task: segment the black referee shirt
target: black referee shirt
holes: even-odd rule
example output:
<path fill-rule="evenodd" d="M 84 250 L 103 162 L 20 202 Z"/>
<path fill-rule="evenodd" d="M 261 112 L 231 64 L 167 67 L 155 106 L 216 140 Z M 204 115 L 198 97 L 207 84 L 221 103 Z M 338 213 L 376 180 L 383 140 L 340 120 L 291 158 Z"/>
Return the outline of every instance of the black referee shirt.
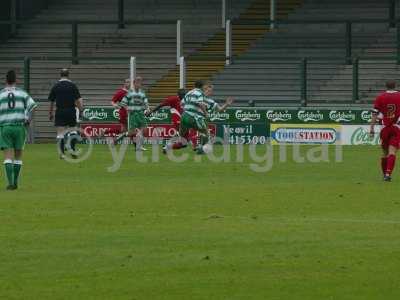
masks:
<path fill-rule="evenodd" d="M 80 99 L 81 97 L 79 90 L 75 84 L 71 81 L 67 79 L 61 79 L 53 86 L 50 92 L 48 99 L 52 102 L 56 102 L 56 108 L 59 110 L 70 109 L 75 108 L 75 104 L 76 100 Z"/>

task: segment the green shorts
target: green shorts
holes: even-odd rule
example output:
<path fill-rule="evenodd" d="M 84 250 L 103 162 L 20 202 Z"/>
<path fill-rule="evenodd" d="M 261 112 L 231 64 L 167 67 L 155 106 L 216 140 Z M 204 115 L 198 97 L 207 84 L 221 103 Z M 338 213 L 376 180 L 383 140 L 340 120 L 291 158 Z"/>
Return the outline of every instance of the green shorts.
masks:
<path fill-rule="evenodd" d="M 183 113 L 182 117 L 181 118 L 181 124 L 180 126 L 181 132 L 185 132 L 191 129 L 194 129 L 202 133 L 207 133 L 208 131 L 207 127 L 208 129 L 207 123 L 205 118 L 200 116 L 196 117 L 193 116 L 187 113 Z"/>
<path fill-rule="evenodd" d="M 133 111 L 129 113 L 128 120 L 128 129 L 130 130 L 138 128 L 143 128 L 147 127 L 147 121 L 143 111 Z"/>
<path fill-rule="evenodd" d="M 23 150 L 25 145 L 26 139 L 26 135 L 27 135 L 25 126 L 23 125 L 6 125 L 0 127 L 0 149 L 3 150 L 11 149 L 18 150 Z"/>

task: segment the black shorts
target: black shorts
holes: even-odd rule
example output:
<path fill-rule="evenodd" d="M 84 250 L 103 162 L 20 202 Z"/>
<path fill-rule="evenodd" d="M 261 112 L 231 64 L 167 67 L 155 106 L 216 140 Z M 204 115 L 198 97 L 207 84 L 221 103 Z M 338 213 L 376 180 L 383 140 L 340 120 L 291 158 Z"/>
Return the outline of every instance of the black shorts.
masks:
<path fill-rule="evenodd" d="M 58 127 L 75 127 L 77 124 L 77 116 L 76 109 L 74 108 L 72 109 L 57 109 L 55 115 L 55 126 Z"/>

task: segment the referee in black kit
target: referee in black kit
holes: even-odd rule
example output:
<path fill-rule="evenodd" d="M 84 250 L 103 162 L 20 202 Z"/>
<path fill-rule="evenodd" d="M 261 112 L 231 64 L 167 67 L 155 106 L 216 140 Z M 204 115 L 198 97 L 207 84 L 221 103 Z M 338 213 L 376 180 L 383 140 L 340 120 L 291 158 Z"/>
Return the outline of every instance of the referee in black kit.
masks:
<path fill-rule="evenodd" d="M 60 148 L 60 158 L 65 158 L 65 137 L 72 131 L 76 131 L 76 128 L 80 113 L 83 109 L 83 102 L 78 88 L 69 78 L 69 69 L 62 69 L 60 74 L 61 78 L 52 88 L 48 98 L 50 102 L 49 119 L 54 122 L 57 130 L 57 141 Z M 70 145 L 73 151 L 75 151 L 75 145 Z M 56 107 L 54 114 L 54 103 Z"/>

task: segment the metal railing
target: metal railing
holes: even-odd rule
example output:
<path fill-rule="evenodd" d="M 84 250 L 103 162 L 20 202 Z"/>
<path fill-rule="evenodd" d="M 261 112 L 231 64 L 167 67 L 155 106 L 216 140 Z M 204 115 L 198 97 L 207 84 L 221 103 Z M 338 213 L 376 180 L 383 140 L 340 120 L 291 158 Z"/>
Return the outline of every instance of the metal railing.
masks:
<path fill-rule="evenodd" d="M 380 58 L 374 57 L 374 59 L 381 59 L 392 60 L 400 65 L 400 19 L 394 19 L 393 18 L 380 20 L 375 19 L 345 20 L 314 20 L 310 21 L 302 20 L 277 20 L 273 21 L 276 29 L 285 25 L 298 24 L 308 25 L 313 24 L 339 24 L 345 27 L 344 36 L 343 55 L 330 58 L 333 60 L 340 60 L 348 65 L 353 65 L 353 73 L 352 77 L 353 89 L 352 100 L 355 102 L 359 100 L 359 80 L 359 61 L 367 58 L 353 53 L 353 41 L 354 35 L 353 28 L 354 24 L 360 24 L 364 23 L 373 24 L 397 25 L 395 57 L 384 57 Z M 121 26 L 121 20 L 113 20 L 91 21 L 80 20 L 62 21 L 45 21 L 33 20 L 31 21 L 19 21 L 15 22 L 7 21 L 0 21 L 0 25 L 4 24 L 13 25 L 46 25 L 50 24 L 71 26 L 71 57 L 60 56 L 60 57 L 55 56 L 43 57 L 42 55 L 27 57 L 13 57 L 12 60 L 20 60 L 24 59 L 24 82 L 25 88 L 28 92 L 30 88 L 30 64 L 32 60 L 70 60 L 74 64 L 78 64 L 80 61 L 87 60 L 123 61 L 129 59 L 121 57 L 101 57 L 79 56 L 79 26 L 84 25 L 102 25 L 109 24 Z M 123 25 L 172 25 L 176 26 L 176 39 L 177 43 L 176 48 L 177 65 L 181 65 L 180 70 L 183 74 L 180 81 L 182 86 L 186 80 L 185 59 L 183 58 L 183 23 L 179 20 L 142 21 L 127 20 L 123 20 Z M 272 23 L 271 21 L 248 22 L 227 20 L 225 26 L 225 57 L 221 56 L 207 56 L 206 60 L 225 60 L 226 66 L 232 63 L 238 58 L 233 55 L 232 45 L 234 37 L 232 34 L 232 27 L 236 25 L 263 25 L 267 27 Z M 287 57 L 279 57 L 279 59 L 293 60 L 295 64 L 299 64 L 299 80 L 300 86 L 299 95 L 299 99 L 303 105 L 307 105 L 309 94 L 308 84 L 311 80 L 308 78 L 309 72 L 309 63 L 314 57 Z M 275 57 L 265 56 L 265 61 L 277 59 Z M 204 59 L 204 57 L 190 57 L 191 60 Z M 5 60 L 10 61 L 9 57 L 0 57 L 0 60 Z M 319 59 L 329 60 L 329 57 L 323 57 Z"/>
<path fill-rule="evenodd" d="M 251 20 L 228 20 L 231 25 L 228 29 L 226 25 L 226 30 L 227 44 L 232 42 L 232 26 L 239 25 L 255 26 L 260 25 L 268 27 L 273 25 L 275 29 L 287 25 L 345 25 L 344 36 L 344 46 L 346 63 L 350 65 L 353 61 L 353 39 L 354 35 L 353 28 L 355 24 L 387 24 L 391 28 L 397 28 L 397 35 L 396 39 L 397 57 L 398 64 L 400 64 L 400 19 L 394 17 L 395 15 L 391 13 L 391 18 L 387 19 L 369 19 L 347 20 L 293 20 L 259 20 L 255 21 Z M 226 52 L 227 61 L 233 58 L 231 53 Z"/>
<path fill-rule="evenodd" d="M 328 83 L 329 79 L 322 79 L 314 73 L 319 68 L 323 68 L 324 64 L 334 65 L 340 67 L 343 63 L 343 59 L 333 58 L 322 58 L 304 57 L 300 59 L 298 58 L 285 59 L 284 64 L 288 64 L 294 66 L 295 73 L 291 73 L 291 75 L 296 74 L 297 77 L 295 86 L 299 86 L 298 95 L 298 104 L 302 106 L 308 106 L 309 104 L 310 96 L 314 90 L 310 90 L 310 86 L 315 86 L 314 81 L 324 81 Z M 367 62 L 372 60 L 368 58 L 354 57 L 351 66 L 351 76 L 352 94 L 349 96 L 348 103 L 358 104 L 360 99 L 360 80 L 364 80 L 364 77 L 360 76 L 360 62 Z M 36 58 L 26 57 L 22 60 L 14 60 L 23 68 L 24 88 L 28 93 L 31 89 L 31 63 Z M 181 56 L 179 66 L 179 88 L 186 88 L 187 78 L 186 62 L 184 57 Z M 380 57 L 373 58 L 374 63 L 381 61 L 391 62 L 395 65 L 397 62 L 396 58 Z M 384 80 L 381 74 L 377 77 L 371 79 L 375 82 L 379 82 Z M 269 63 L 274 64 L 278 63 L 274 60 L 265 59 L 266 69 Z M 128 65 L 128 59 L 123 59 Z M 117 61 L 121 61 L 120 57 Z M 362 75 L 365 76 L 365 71 Z M 350 75 L 350 70 L 348 74 Z"/>
<path fill-rule="evenodd" d="M 344 43 L 343 47 L 347 64 L 352 64 L 353 58 L 353 42 L 354 34 L 353 30 L 354 24 L 360 24 L 364 23 L 373 24 L 387 24 L 390 26 L 394 25 L 400 28 L 400 19 L 362 19 L 358 20 L 314 20 L 310 21 L 304 20 L 280 20 L 250 21 L 226 20 L 225 25 L 225 56 L 226 64 L 229 65 L 234 58 L 232 47 L 232 43 L 234 39 L 232 32 L 232 28 L 236 25 L 248 25 L 246 26 L 262 25 L 268 27 L 272 24 L 277 28 L 286 25 L 304 25 L 333 24 L 345 26 L 344 35 Z M 183 49 L 184 41 L 183 37 L 184 25 L 181 20 L 161 20 L 157 21 L 151 20 L 148 21 L 124 20 L 122 24 L 120 20 L 87 21 L 83 20 L 57 21 L 51 21 L 32 20 L 28 21 L 0 21 L 0 25 L 66 25 L 71 26 L 71 57 L 69 58 L 73 64 L 79 64 L 80 59 L 79 50 L 79 28 L 83 25 L 116 25 L 123 29 L 127 25 L 172 25 L 176 26 L 176 62 L 178 66 L 180 58 L 183 54 Z M 400 63 L 400 30 L 397 30 L 396 46 L 397 52 L 397 59 L 399 65 Z M 84 59 L 88 57 L 81 57 Z"/>
<path fill-rule="evenodd" d="M 302 106 L 308 106 L 308 100 L 309 90 L 308 88 L 310 80 L 308 80 L 308 76 L 309 72 L 308 68 L 309 66 L 309 58 L 303 58 L 300 62 L 299 66 L 300 97 L 300 101 Z M 360 59 L 361 58 L 357 57 L 352 60 L 352 102 L 356 104 L 360 99 L 360 78 L 359 74 L 360 66 Z M 385 58 L 379 58 L 385 60 L 389 60 L 391 59 Z M 322 60 L 319 57 L 318 60 Z M 378 57 L 374 59 L 379 59 Z"/>
<path fill-rule="evenodd" d="M 72 64 L 79 64 L 80 59 L 86 59 L 89 57 L 79 57 L 79 29 L 80 25 L 121 25 L 120 21 L 113 20 L 91 21 L 84 20 L 56 21 L 30 20 L 26 21 L 0 21 L 0 25 L 16 25 L 14 26 L 23 25 L 67 25 L 71 27 L 71 36 L 70 34 L 71 42 L 71 57 L 67 58 L 71 60 Z M 127 25 L 173 25 L 177 27 L 177 34 L 181 32 L 182 22 L 179 20 L 161 20 L 157 21 L 151 20 L 147 21 L 145 20 L 141 21 L 133 20 L 124 20 L 122 29 Z M 180 53 L 178 49 L 182 49 L 181 43 L 183 43 L 182 36 L 179 40 L 177 35 L 177 54 L 180 58 Z M 65 59 L 65 57 L 58 57 L 52 56 L 54 57 L 46 57 L 51 60 L 60 59 Z M 43 57 L 41 54 L 37 57 Z"/>

